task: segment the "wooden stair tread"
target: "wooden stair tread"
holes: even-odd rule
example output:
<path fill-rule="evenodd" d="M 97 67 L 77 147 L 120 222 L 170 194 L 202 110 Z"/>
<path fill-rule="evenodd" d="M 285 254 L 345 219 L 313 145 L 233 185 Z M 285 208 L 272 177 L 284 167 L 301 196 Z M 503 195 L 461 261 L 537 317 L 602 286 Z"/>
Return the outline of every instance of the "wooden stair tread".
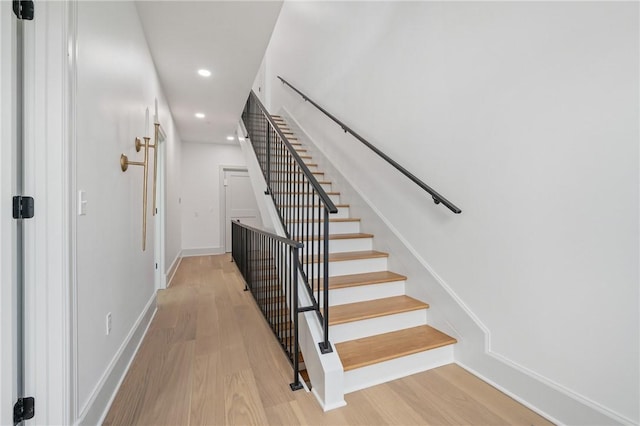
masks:
<path fill-rule="evenodd" d="M 348 371 L 381 362 L 456 343 L 456 339 L 445 334 L 434 328 L 427 325 L 420 326 L 344 342 L 334 344 L 343 365 L 344 371 Z"/>
<path fill-rule="evenodd" d="M 333 306 L 329 308 L 329 324 L 334 325 L 400 313 L 423 309 L 427 309 L 429 305 L 423 302 L 404 295 L 398 296 Z"/>
<path fill-rule="evenodd" d="M 363 233 L 346 233 L 342 234 L 329 234 L 329 240 L 333 240 L 354 239 L 369 238 L 373 238 L 374 236 L 373 234 Z M 323 237 L 315 234 L 311 239 L 317 241 Z"/>
<path fill-rule="evenodd" d="M 354 260 L 388 257 L 388 253 L 381 252 L 373 250 L 369 250 L 365 251 L 339 252 L 329 254 L 329 262 L 345 261 Z M 323 260 L 323 256 L 315 256 L 312 258 L 312 262 L 320 262 Z"/>
<path fill-rule="evenodd" d="M 304 207 L 310 207 L 317 208 L 321 206 L 317 204 L 313 205 L 309 205 L 289 204 L 283 204 L 285 205 L 281 205 L 281 207 L 289 208 Z M 336 204 L 334 205 L 338 208 L 348 208 L 351 207 L 347 204 Z"/>
<path fill-rule="evenodd" d="M 302 195 L 306 195 L 310 193 L 305 192 L 279 192 L 276 194 L 287 194 Z M 325 193 L 328 195 L 340 195 L 340 192 L 336 192 L 330 191 Z"/>
<path fill-rule="evenodd" d="M 329 221 L 330 223 L 345 222 L 360 222 L 361 218 L 330 218 Z M 301 220 L 292 220 L 288 222 L 293 223 L 315 223 L 324 222 L 324 220 L 314 219 L 312 220 L 308 219 L 305 219 Z M 326 193 L 329 194 L 331 193 Z"/>
<path fill-rule="evenodd" d="M 376 272 L 371 272 L 329 277 L 329 290 L 336 289 L 353 287 L 365 285 L 379 284 L 383 283 L 399 281 L 403 281 L 407 279 L 407 277 L 390 271 L 380 271 Z M 317 282 L 320 281 L 322 287 L 322 280 L 313 280 Z"/>
<path fill-rule="evenodd" d="M 294 161 L 296 160 L 292 160 L 288 162 L 279 161 L 275 161 L 271 164 L 286 165 L 293 165 L 298 164 Z M 308 167 L 316 167 L 319 165 L 316 163 L 303 163 Z"/>
<path fill-rule="evenodd" d="M 281 183 L 286 183 L 297 184 L 297 182 L 289 180 L 273 180 L 270 182 Z M 318 181 L 319 184 L 328 184 L 326 185 L 332 184 L 332 182 L 328 181 Z"/>

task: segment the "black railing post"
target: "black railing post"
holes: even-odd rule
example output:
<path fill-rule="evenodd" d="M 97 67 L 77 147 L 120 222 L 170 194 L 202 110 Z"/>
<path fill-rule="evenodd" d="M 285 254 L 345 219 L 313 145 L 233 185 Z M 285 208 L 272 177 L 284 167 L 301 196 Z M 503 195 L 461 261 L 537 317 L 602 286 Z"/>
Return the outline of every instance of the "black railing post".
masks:
<path fill-rule="evenodd" d="M 325 206 L 324 211 L 323 249 L 322 257 L 323 263 L 323 317 L 324 339 L 319 345 L 320 349 L 323 354 L 332 352 L 332 348 L 329 342 L 329 211 Z"/>
<path fill-rule="evenodd" d="M 267 122 L 266 137 L 266 154 L 267 158 L 266 165 L 267 170 L 266 171 L 266 181 L 268 189 L 271 193 L 271 137 L 271 133 Z"/>
<path fill-rule="evenodd" d="M 291 302 L 293 313 L 293 351 L 294 379 L 290 386 L 293 391 L 301 389 L 303 387 L 299 379 L 299 340 L 298 342 L 299 335 L 299 320 L 298 318 L 299 314 L 298 307 L 299 309 L 298 292 L 298 264 L 299 248 L 291 248 L 293 255 L 293 268 L 290 270 L 293 275 L 292 302 Z"/>

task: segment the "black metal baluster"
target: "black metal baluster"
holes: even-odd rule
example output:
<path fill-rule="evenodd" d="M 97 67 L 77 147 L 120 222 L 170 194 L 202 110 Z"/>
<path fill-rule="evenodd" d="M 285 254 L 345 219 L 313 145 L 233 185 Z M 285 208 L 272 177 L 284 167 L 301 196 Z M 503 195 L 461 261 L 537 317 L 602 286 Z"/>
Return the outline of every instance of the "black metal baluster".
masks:
<path fill-rule="evenodd" d="M 321 352 L 326 353 L 333 352 L 329 341 L 329 305 L 328 301 L 329 293 L 328 295 L 329 263 L 328 261 L 329 257 L 328 253 L 329 239 L 329 212 L 326 207 L 324 210 L 324 216 L 323 261 L 324 274 L 323 281 L 323 308 L 324 330 L 324 340 L 320 346 Z"/>
<path fill-rule="evenodd" d="M 293 281 L 292 312 L 293 310 L 293 347 L 292 354 L 293 352 L 294 378 L 293 382 L 290 386 L 293 391 L 301 389 L 303 387 L 299 379 L 299 348 L 298 335 L 299 331 L 298 326 L 299 324 L 298 313 L 298 265 L 296 260 L 298 257 L 298 253 L 294 254 L 294 264 L 291 272 L 294 274 Z M 299 249 L 294 250 L 298 252 Z M 293 248 L 290 250 L 294 251 Z"/>

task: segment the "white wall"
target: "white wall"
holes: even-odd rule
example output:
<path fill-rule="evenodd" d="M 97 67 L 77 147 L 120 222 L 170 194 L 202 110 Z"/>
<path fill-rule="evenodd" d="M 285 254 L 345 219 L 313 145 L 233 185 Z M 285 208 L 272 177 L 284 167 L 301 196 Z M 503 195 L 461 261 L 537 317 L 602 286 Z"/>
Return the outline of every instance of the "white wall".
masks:
<path fill-rule="evenodd" d="M 220 206 L 221 198 L 225 196 L 220 189 L 220 166 L 241 166 L 246 167 L 246 160 L 238 144 L 215 144 L 183 143 L 182 148 L 182 248 L 185 255 L 193 254 L 224 253 L 224 243 L 221 230 L 221 211 Z"/>
<path fill-rule="evenodd" d="M 639 369 L 638 89 L 638 3 L 349 3 L 289 2 L 284 5 L 267 53 L 268 104 L 274 113 L 286 107 L 350 183 L 362 194 L 443 282 L 488 332 L 485 343 L 492 362 L 484 362 L 468 344 L 475 337 L 463 335 L 457 359 L 562 422 L 595 423 L 606 419 L 639 423 Z M 462 215 L 453 215 L 384 163 L 275 79 L 280 74 L 463 209 Z M 540 383 L 529 395 L 514 383 Z M 579 406 L 568 408 L 575 397 Z"/>
<path fill-rule="evenodd" d="M 160 120 L 167 134 L 167 257 L 175 256 L 180 244 L 180 234 L 178 197 L 180 189 L 180 142 L 151 59 L 134 4 L 129 2 L 77 2 L 77 72 L 75 174 L 75 189 L 86 191 L 87 215 L 75 217 L 75 266 L 76 330 L 77 396 L 75 418 L 90 423 L 97 423 L 115 387 L 154 307 L 154 229 L 150 206 L 147 218 L 147 251 L 141 251 L 142 213 L 142 167 L 131 166 L 125 174 L 120 170 L 119 155 L 124 152 L 132 161 L 141 161 L 144 154 L 134 152 L 134 138 L 145 133 L 145 109 L 149 107 L 153 116 L 154 98 L 158 98 Z M 108 312 L 112 312 L 112 330 L 110 335 L 105 335 L 105 320 Z M 149 189 L 152 183 L 152 168 L 150 168 Z"/>

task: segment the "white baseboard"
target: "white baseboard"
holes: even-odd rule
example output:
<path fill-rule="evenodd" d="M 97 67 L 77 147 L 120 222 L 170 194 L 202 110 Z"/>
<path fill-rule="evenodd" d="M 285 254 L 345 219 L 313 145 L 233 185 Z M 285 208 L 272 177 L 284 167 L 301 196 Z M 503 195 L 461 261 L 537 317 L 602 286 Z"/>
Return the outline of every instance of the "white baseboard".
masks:
<path fill-rule="evenodd" d="M 75 423 L 75 425 L 91 425 L 102 424 L 121 384 L 140 346 L 153 317 L 156 311 L 156 293 L 155 291 L 140 315 L 95 388 L 94 389 L 87 403 Z"/>
<path fill-rule="evenodd" d="M 181 257 L 205 256 L 206 255 L 219 255 L 225 253 L 225 247 L 204 247 L 202 248 L 194 248 L 182 249 L 181 253 Z"/>
<path fill-rule="evenodd" d="M 181 263 L 182 259 L 182 251 L 179 251 L 167 272 L 166 277 L 166 289 L 170 286 L 173 279 L 177 270 Z"/>

